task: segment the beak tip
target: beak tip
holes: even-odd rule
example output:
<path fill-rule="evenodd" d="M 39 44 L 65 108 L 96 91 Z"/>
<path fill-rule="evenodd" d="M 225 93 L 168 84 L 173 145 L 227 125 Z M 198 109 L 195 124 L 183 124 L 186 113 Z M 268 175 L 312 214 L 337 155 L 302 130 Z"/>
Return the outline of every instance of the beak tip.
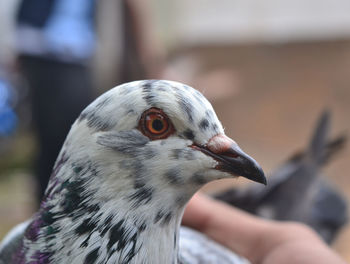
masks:
<path fill-rule="evenodd" d="M 263 178 L 262 176 L 262 181 L 260 183 L 266 186 L 267 184 L 267 180 L 264 174 L 263 176 L 262 174 Z"/>
<path fill-rule="evenodd" d="M 263 170 L 259 165 L 257 172 L 257 174 L 258 174 L 256 178 L 258 179 L 258 182 L 266 186 L 267 184 L 267 179 Z"/>
<path fill-rule="evenodd" d="M 254 181 L 262 184 L 266 186 L 267 184 L 267 179 L 264 172 L 261 168 L 261 167 L 256 164 L 256 171 L 250 175 L 246 175 L 246 178 L 250 179 Z"/>

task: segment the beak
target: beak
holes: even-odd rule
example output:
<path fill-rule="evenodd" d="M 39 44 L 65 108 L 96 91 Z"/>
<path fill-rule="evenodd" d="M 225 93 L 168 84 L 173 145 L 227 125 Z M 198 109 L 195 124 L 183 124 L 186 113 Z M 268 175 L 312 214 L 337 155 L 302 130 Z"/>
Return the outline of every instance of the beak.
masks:
<path fill-rule="evenodd" d="M 225 135 L 219 134 L 210 139 L 206 146 L 199 146 L 195 145 L 192 147 L 215 159 L 218 163 L 215 169 L 233 174 L 237 176 L 242 176 L 253 181 L 266 185 L 267 181 L 263 171 L 259 164 L 252 158 L 241 150 L 237 143 Z"/>

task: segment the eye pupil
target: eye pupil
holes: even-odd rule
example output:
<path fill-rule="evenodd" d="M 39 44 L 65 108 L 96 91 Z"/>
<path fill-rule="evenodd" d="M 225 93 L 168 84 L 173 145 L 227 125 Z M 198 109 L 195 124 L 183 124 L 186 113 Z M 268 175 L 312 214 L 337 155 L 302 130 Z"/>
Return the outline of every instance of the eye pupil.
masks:
<path fill-rule="evenodd" d="M 164 127 L 163 121 L 159 120 L 160 119 L 155 119 L 152 123 L 152 128 L 156 131 L 162 131 Z"/>

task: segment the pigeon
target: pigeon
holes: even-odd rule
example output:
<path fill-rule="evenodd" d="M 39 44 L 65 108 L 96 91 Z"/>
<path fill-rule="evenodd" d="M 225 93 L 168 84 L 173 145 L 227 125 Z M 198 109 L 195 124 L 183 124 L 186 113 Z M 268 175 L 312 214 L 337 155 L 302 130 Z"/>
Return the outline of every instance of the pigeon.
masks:
<path fill-rule="evenodd" d="M 331 116 L 329 111 L 325 110 L 321 115 L 316 125 L 308 147 L 303 151 L 296 153 L 269 176 L 269 185 L 265 188 L 260 188 L 260 186 L 251 186 L 245 189 L 231 189 L 221 193 L 213 195 L 218 199 L 226 202 L 234 206 L 264 218 L 279 220 L 289 220 L 302 222 L 310 226 L 329 244 L 334 240 L 339 230 L 348 221 L 347 205 L 345 197 L 323 176 L 322 178 L 321 167 L 328 163 L 344 146 L 346 142 L 346 135 L 341 135 L 332 140 L 328 140 L 331 120 Z"/>
<path fill-rule="evenodd" d="M 241 150 L 237 143 L 224 134 L 224 130 L 211 105 L 200 92 L 182 83 L 162 80 L 142 80 L 119 85 L 100 96 L 85 109 L 73 125 L 64 143 L 56 162 L 46 191 L 39 210 L 30 220 L 14 228 L 5 239 L 0 248 L 0 263 L 34 264 L 65 263 L 140 263 L 148 264 L 163 263 L 203 263 L 207 254 L 210 263 L 249 263 L 243 259 L 195 231 L 180 231 L 180 223 L 186 204 L 198 189 L 210 181 L 241 176 L 266 186 L 266 178 L 259 164 L 252 158 Z M 191 240 L 202 239 L 197 245 L 212 250 L 202 251 L 201 259 L 196 261 L 197 250 L 186 250 L 187 241 L 191 241 L 190 233 L 195 234 Z M 186 237 L 180 249 L 181 235 Z"/>

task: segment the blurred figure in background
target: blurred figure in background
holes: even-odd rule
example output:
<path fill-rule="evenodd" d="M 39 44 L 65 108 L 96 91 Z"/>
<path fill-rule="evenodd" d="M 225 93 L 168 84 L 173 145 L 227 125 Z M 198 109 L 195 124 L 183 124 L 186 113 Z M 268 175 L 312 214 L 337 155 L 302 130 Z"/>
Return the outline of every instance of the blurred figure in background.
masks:
<path fill-rule="evenodd" d="M 36 169 L 36 177 L 38 185 L 38 199 L 40 200 L 45 190 L 54 163 L 62 144 L 71 125 L 85 106 L 93 99 L 92 92 L 92 82 L 89 62 L 93 55 L 95 43 L 95 34 L 92 22 L 93 18 L 94 0 L 77 1 L 57 0 L 53 1 L 39 0 L 23 0 L 20 4 L 17 16 L 17 50 L 20 69 L 29 86 L 31 95 L 33 120 L 39 145 Z"/>
<path fill-rule="evenodd" d="M 65 0 L 21 0 L 17 16 L 17 50 L 20 69 L 29 86 L 31 94 L 33 119 L 39 146 L 36 170 L 36 177 L 38 184 L 38 201 L 40 201 L 43 195 L 56 158 L 71 125 L 83 109 L 94 97 L 91 63 L 94 55 L 97 41 L 95 22 L 96 6 L 97 2 L 93 0 L 79 0 L 75 1 Z M 148 37 L 150 29 L 145 29 L 147 22 L 146 3 L 141 1 L 121 1 L 122 26 L 123 30 L 120 39 L 122 46 L 122 54 L 120 71 L 117 83 L 138 79 L 159 77 L 164 57 L 159 45 L 154 45 L 152 37 Z"/>

